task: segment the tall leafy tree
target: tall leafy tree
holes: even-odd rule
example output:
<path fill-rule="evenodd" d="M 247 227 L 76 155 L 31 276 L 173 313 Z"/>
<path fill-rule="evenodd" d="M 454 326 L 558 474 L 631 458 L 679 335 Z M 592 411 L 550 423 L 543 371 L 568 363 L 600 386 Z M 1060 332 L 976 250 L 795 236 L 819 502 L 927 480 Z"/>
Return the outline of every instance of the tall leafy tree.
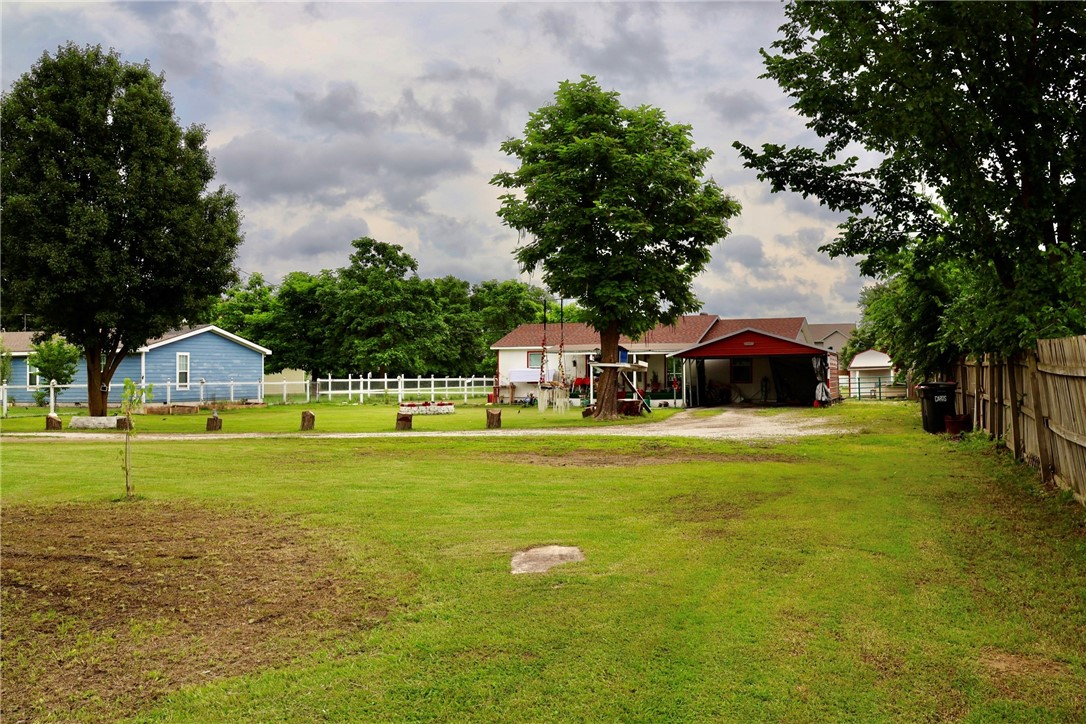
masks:
<path fill-rule="evenodd" d="M 426 371 L 432 350 L 440 341 L 444 328 L 430 285 L 417 276 L 417 261 L 399 246 L 364 237 L 351 242 L 353 247 L 349 265 L 339 270 L 340 287 L 338 329 L 342 331 L 342 357 L 345 367 L 359 372 L 418 375 Z"/>
<path fill-rule="evenodd" d="M 105 414 L 106 388 L 123 358 L 151 338 L 207 313 L 214 299 L 237 277 L 232 264 L 242 237 L 235 196 L 223 187 L 207 192 L 216 170 L 205 146 L 208 131 L 197 125 L 181 129 L 163 79 L 146 65 L 125 64 L 115 52 L 69 44 L 45 55 L 3 95 L 0 110 L 0 134 L 3 138 L 0 166 L 0 208 L 3 218 L 1 283 L 12 312 L 34 314 L 46 333 L 58 333 L 81 348 L 87 362 L 90 414 Z"/>
<path fill-rule="evenodd" d="M 862 272 L 890 279 L 900 250 L 910 249 L 913 280 L 939 277 L 941 264 L 952 264 L 960 278 L 943 320 L 969 320 L 957 329 L 940 329 L 967 351 L 1009 355 L 1033 346 L 1037 337 L 1086 333 L 1086 92 L 1086 5 L 1075 3 L 932 3 L 868 2 L 862 3 L 790 3 L 780 37 L 764 55 L 767 74 L 795 99 L 794 107 L 824 141 L 823 150 L 767 144 L 760 151 L 735 143 L 748 164 L 777 191 L 785 189 L 814 196 L 829 208 L 850 214 L 837 239 L 823 248 L 832 255 L 859 256 Z M 875 160 L 866 164 L 846 152 L 864 148 Z"/>
<path fill-rule="evenodd" d="M 494 175 L 492 185 L 524 193 L 503 193 L 498 214 L 507 225 L 528 235 L 515 254 L 524 272 L 543 269 L 542 280 L 555 295 L 574 300 L 584 309 L 589 323 L 600 332 L 602 362 L 617 363 L 620 334 L 636 338 L 661 323 L 667 324 L 701 307 L 692 290 L 693 279 L 709 263 L 711 248 L 728 234 L 727 220 L 740 212 L 740 205 L 702 174 L 712 151 L 694 147 L 689 126 L 668 122 L 662 110 L 648 106 L 625 108 L 616 92 L 603 90 L 592 76 L 583 76 L 579 82 L 562 81 L 552 103 L 531 114 L 522 137 L 506 140 L 500 148 L 520 161 L 518 170 Z M 616 416 L 617 371 L 604 367 L 600 381 L 596 417 L 609 418 Z"/>
<path fill-rule="evenodd" d="M 266 371 L 273 373 L 288 369 L 302 369 L 314 380 L 328 374 L 345 374 L 337 331 L 340 292 L 338 279 L 333 272 L 326 270 L 316 274 L 293 272 L 287 274 L 275 290 L 264 335 L 254 340 L 274 351 L 266 361 Z"/>
<path fill-rule="evenodd" d="M 274 313 L 276 288 L 272 285 L 268 284 L 260 273 L 253 273 L 245 282 L 232 285 L 215 304 L 211 310 L 208 318 L 210 322 L 225 330 L 266 346 Z"/>
<path fill-rule="evenodd" d="M 540 321 L 543 309 L 542 301 L 546 294 L 544 290 L 516 280 L 488 280 L 475 285 L 472 290 L 472 309 L 476 313 L 484 348 L 482 357 L 477 364 L 476 373 L 483 375 L 493 375 L 497 367 L 497 353 L 489 347 L 521 324 Z"/>

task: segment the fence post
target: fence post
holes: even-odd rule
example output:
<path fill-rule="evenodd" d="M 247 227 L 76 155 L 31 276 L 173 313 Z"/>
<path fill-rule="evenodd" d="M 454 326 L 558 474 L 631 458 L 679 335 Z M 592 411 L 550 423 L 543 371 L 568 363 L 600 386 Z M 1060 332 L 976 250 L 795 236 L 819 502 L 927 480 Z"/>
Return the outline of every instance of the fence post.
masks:
<path fill-rule="evenodd" d="M 0 411 L 0 417 L 6 418 L 8 410 L 8 397 L 7 380 L 0 380 L 0 405 L 2 405 L 2 411 Z"/>
<path fill-rule="evenodd" d="M 230 399 L 231 403 L 235 402 L 234 385 L 234 380 L 232 376 L 229 381 Z"/>
<path fill-rule="evenodd" d="M 203 377 L 199 380 L 200 388 L 200 401 L 202 404 L 205 400 L 205 387 L 206 381 Z"/>
<path fill-rule="evenodd" d="M 878 398 L 881 402 L 882 398 L 882 379 L 881 374 L 877 379 L 878 394 Z"/>
<path fill-rule="evenodd" d="M 469 383 L 464 385 L 464 402 L 466 405 L 468 399 L 469 384 L 472 389 L 474 388 L 474 374 L 471 378 Z"/>
<path fill-rule="evenodd" d="M 404 377 L 401 373 L 397 379 L 398 391 L 398 403 L 403 403 L 403 397 Z"/>
<path fill-rule="evenodd" d="M 431 394 L 430 397 L 430 401 L 433 402 L 435 401 L 435 379 L 432 373 L 430 381 L 431 382 L 430 389 Z"/>
<path fill-rule="evenodd" d="M 56 414 L 56 409 L 55 405 L 56 401 L 56 388 L 57 382 L 55 379 L 51 379 L 49 383 L 49 399 L 50 407 L 49 414 L 52 415 Z"/>
<path fill-rule="evenodd" d="M 304 383 L 305 391 L 305 399 L 306 403 L 309 403 L 311 399 L 311 381 L 308 372 L 305 376 L 305 385 Z"/>
<path fill-rule="evenodd" d="M 171 399 L 171 384 L 169 379 L 167 378 L 165 382 L 166 392 L 165 401 L 167 406 L 170 405 Z"/>
<path fill-rule="evenodd" d="M 350 372 L 347 379 L 348 383 L 347 390 L 347 394 L 348 404 L 352 401 L 353 397 L 352 392 L 352 383 L 353 377 Z"/>
<path fill-rule="evenodd" d="M 1031 405 L 1033 409 L 1038 447 L 1038 454 L 1042 483 L 1049 483 L 1052 479 L 1053 462 L 1048 443 L 1048 429 L 1046 424 L 1048 408 L 1047 401 L 1044 396 L 1044 386 L 1040 384 L 1037 355 L 1035 352 L 1027 352 Z"/>

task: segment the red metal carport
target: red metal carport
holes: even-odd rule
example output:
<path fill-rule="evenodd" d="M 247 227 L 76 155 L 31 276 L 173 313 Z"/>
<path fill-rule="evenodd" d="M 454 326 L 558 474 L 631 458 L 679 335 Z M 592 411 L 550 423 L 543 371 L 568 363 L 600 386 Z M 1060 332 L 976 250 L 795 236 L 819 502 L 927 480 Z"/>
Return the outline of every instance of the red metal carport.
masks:
<path fill-rule="evenodd" d="M 839 399 L 837 354 L 832 351 L 748 327 L 671 354 L 683 360 L 687 406 L 704 406 L 740 401 L 811 406 L 819 396 L 827 396 L 832 402 Z M 819 384 L 825 384 L 826 389 L 819 395 Z"/>

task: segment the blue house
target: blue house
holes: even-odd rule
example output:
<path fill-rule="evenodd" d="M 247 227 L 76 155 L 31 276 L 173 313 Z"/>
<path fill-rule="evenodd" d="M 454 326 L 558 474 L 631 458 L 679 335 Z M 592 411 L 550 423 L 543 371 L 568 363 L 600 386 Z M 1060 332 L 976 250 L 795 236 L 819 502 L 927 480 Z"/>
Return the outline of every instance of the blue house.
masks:
<path fill-rule="evenodd" d="M 109 404 L 119 404 L 125 377 L 153 386 L 153 403 L 249 401 L 262 401 L 264 396 L 264 359 L 272 351 L 213 325 L 202 325 L 173 331 L 149 342 L 124 358 L 112 379 L 109 391 Z M 49 380 L 41 379 L 28 363 L 34 332 L 4 332 L 3 343 L 13 353 L 13 379 L 5 381 L 8 399 L 23 404 L 32 402 L 35 389 L 48 389 Z M 87 375 L 85 361 L 81 360 L 72 385 L 57 394 L 58 404 L 85 404 L 87 399 Z"/>

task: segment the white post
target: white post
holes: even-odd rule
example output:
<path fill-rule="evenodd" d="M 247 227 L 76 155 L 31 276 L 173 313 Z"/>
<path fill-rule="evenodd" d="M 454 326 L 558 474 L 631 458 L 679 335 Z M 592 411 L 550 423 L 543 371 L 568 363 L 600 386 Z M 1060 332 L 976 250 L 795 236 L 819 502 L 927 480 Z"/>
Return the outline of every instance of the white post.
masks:
<path fill-rule="evenodd" d="M 288 399 L 288 394 L 287 390 L 288 384 L 287 380 L 285 378 L 282 382 L 282 398 L 283 404 L 286 404 Z"/>
<path fill-rule="evenodd" d="M 348 383 L 347 392 L 347 396 L 348 402 L 351 402 L 353 398 L 352 391 L 352 384 L 353 376 L 350 372 L 347 379 Z"/>
<path fill-rule="evenodd" d="M 430 401 L 433 402 L 435 401 L 435 381 L 434 376 L 435 375 L 431 374 L 431 392 Z"/>
<path fill-rule="evenodd" d="M 464 403 L 466 404 L 468 400 L 468 391 L 469 389 L 468 384 L 465 384 L 464 389 Z M 469 383 L 472 389 L 474 388 L 474 374 Z"/>
<path fill-rule="evenodd" d="M 404 376 L 401 374 L 398 378 L 398 403 L 402 404 L 403 398 Z"/>
<path fill-rule="evenodd" d="M 0 411 L 0 417 L 7 418 L 8 404 L 8 400 L 7 379 L 3 380 L 0 380 L 0 405 L 2 405 L 2 411 Z"/>
<path fill-rule="evenodd" d="M 590 365 L 588 368 L 590 385 L 589 396 L 589 404 L 590 406 L 594 404 L 594 370 Z"/>
<path fill-rule="evenodd" d="M 166 389 L 166 406 L 170 405 L 171 397 L 171 384 L 169 379 L 167 378 L 165 383 Z"/>
<path fill-rule="evenodd" d="M 327 392 L 328 396 L 328 402 L 332 402 L 332 376 L 329 372 L 328 381 L 328 388 Z M 318 391 L 318 402 L 319 400 L 319 389 Z"/>
<path fill-rule="evenodd" d="M 232 376 L 229 381 L 230 399 L 231 403 L 235 402 L 234 385 L 234 380 Z"/>
<path fill-rule="evenodd" d="M 50 398 L 50 409 L 49 414 L 52 415 L 56 414 L 56 388 L 57 382 L 55 379 L 51 379 L 49 385 L 50 390 L 49 394 Z"/>
<path fill-rule="evenodd" d="M 386 371 L 383 375 L 383 382 L 382 395 L 387 402 L 388 388 L 388 377 Z"/>
<path fill-rule="evenodd" d="M 306 373 L 304 382 L 305 392 L 305 399 L 306 403 L 310 402 L 311 393 L 310 386 L 309 382 L 310 382 L 309 374 Z"/>
<path fill-rule="evenodd" d="M 199 380 L 200 386 L 200 401 L 202 404 L 205 400 L 205 387 L 206 381 L 203 377 Z"/>

